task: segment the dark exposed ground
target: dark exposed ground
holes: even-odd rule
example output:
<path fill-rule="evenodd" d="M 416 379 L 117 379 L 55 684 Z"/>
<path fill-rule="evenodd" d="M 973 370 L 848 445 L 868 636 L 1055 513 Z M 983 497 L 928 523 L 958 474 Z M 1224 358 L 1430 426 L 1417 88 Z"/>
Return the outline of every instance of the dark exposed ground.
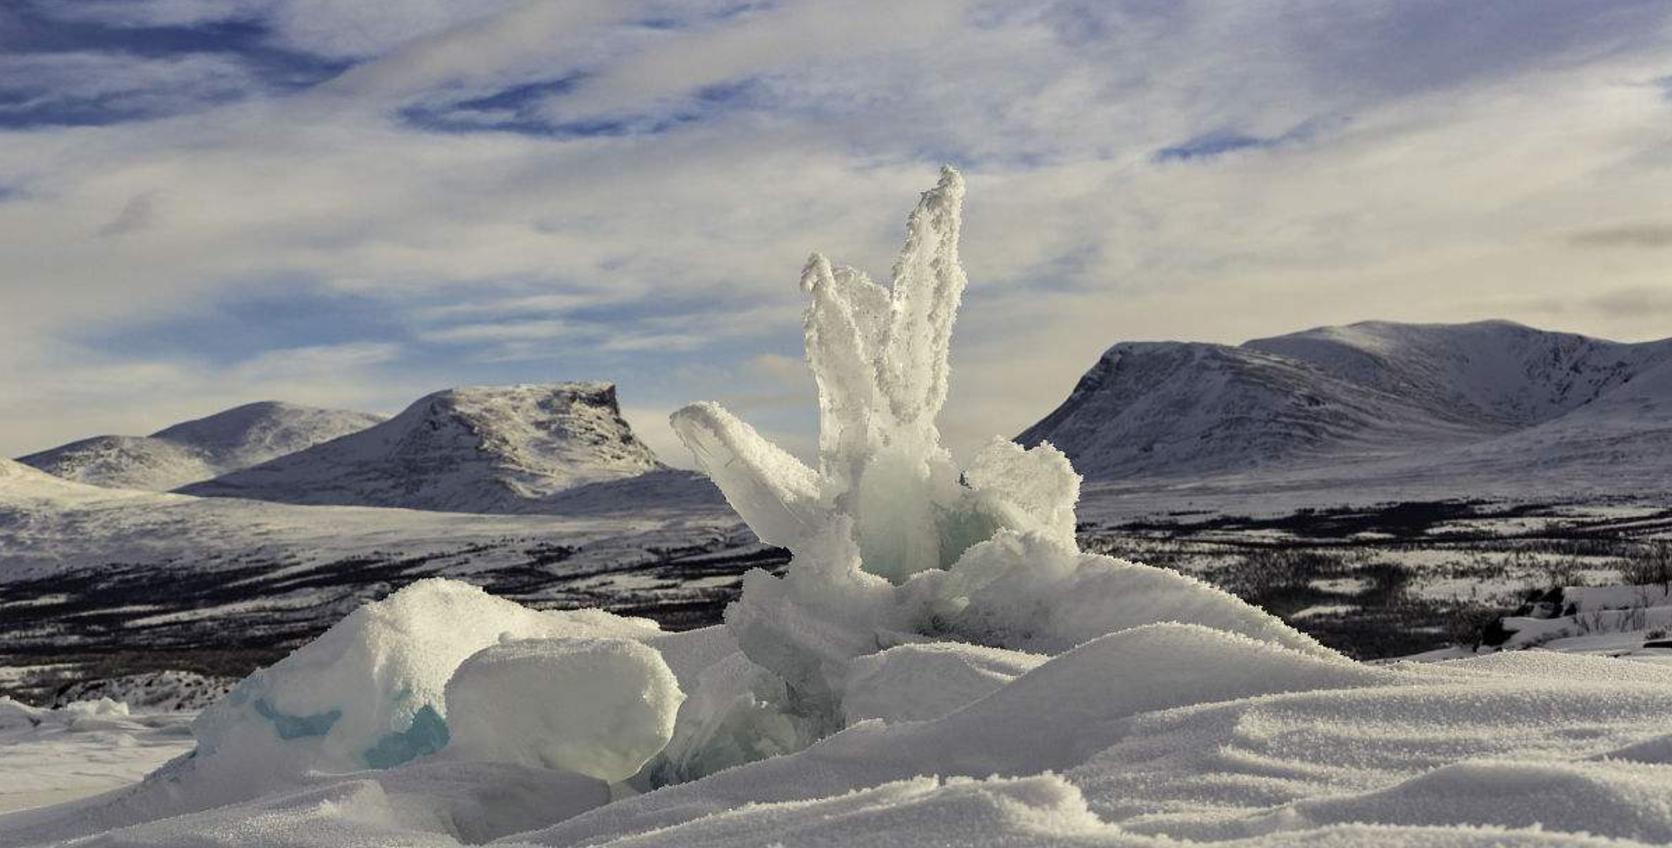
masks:
<path fill-rule="evenodd" d="M 424 577 L 443 575 L 474 582 L 497 594 L 537 608 L 597 607 L 656 620 L 671 630 L 716 624 L 745 571 L 758 566 L 779 573 L 788 562 L 788 552 L 754 542 L 750 536 L 721 534 L 667 547 L 649 547 L 614 561 L 577 555 L 577 549 L 547 540 L 511 539 L 417 556 L 369 554 L 318 564 L 251 558 L 200 568 L 113 563 L 0 586 L 0 666 L 57 665 L 57 669 L 0 683 L 0 691 L 39 701 L 73 681 L 166 668 L 237 677 L 282 656 L 358 606 Z M 1472 639 L 1486 620 L 1517 605 L 1526 593 L 1554 585 L 1606 579 L 1630 568 L 1652 539 L 1672 536 L 1672 509 L 1580 510 L 1553 505 L 1449 501 L 1400 503 L 1373 508 L 1306 510 L 1274 518 L 1179 514 L 1080 529 L 1084 548 L 1192 573 L 1272 611 L 1348 655 L 1366 659 L 1400 656 Z"/>
<path fill-rule="evenodd" d="M 1477 640 L 1486 624 L 1520 605 L 1528 595 L 1554 586 L 1617 582 L 1628 577 L 1672 535 L 1672 510 L 1651 505 L 1600 508 L 1566 505 L 1456 500 L 1394 503 L 1377 507 L 1303 510 L 1273 518 L 1181 513 L 1105 526 L 1082 526 L 1082 545 L 1088 549 L 1173 568 L 1198 576 L 1273 612 L 1332 647 L 1362 660 L 1396 657 Z"/>
<path fill-rule="evenodd" d="M 789 562 L 787 552 L 743 538 L 705 538 L 688 546 L 645 550 L 617 564 L 571 564 L 574 548 L 549 543 L 507 540 L 505 546 L 521 546 L 520 564 L 470 570 L 471 558 L 499 545 L 482 545 L 421 556 L 357 556 L 305 567 L 289 562 L 256 559 L 204 569 L 116 563 L 0 585 L 0 598 L 9 604 L 0 614 L 0 666 L 71 665 L 0 686 L 0 692 L 38 701 L 74 681 L 161 669 L 176 669 L 239 677 L 309 640 L 356 607 L 425 577 L 447 576 L 479 584 L 491 592 L 535 608 L 560 609 L 595 607 L 653 619 L 671 631 L 717 623 L 725 605 L 736 595 L 742 573 L 757 567 L 778 572 Z M 505 549 L 493 559 L 505 561 Z"/>

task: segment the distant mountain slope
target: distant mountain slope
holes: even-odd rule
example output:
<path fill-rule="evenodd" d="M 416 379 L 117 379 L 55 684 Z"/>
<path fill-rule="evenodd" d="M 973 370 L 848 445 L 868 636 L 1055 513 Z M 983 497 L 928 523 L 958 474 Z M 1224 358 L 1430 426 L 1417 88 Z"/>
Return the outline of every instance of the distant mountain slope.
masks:
<path fill-rule="evenodd" d="M 1457 325 L 1418 325 L 1370 322 L 1251 341 L 1237 347 L 1197 343 L 1120 343 L 1109 349 L 1058 409 L 1017 437 L 1026 446 L 1047 440 L 1066 452 L 1081 473 L 1094 480 L 1262 475 L 1353 463 L 1381 474 L 1396 466 L 1418 476 L 1426 465 L 1473 463 L 1484 473 L 1511 474 L 1534 467 L 1631 459 L 1605 443 L 1630 443 L 1655 452 L 1636 458 L 1672 470 L 1672 341 L 1626 344 L 1495 321 Z"/>
<path fill-rule="evenodd" d="M 1306 362 L 1332 375 L 1389 393 L 1435 417 L 1459 421 L 1476 428 L 1512 429 L 1545 422 L 1593 401 L 1672 353 L 1672 340 L 1631 345 L 1574 334 L 1544 331 L 1501 320 L 1451 325 L 1422 325 L 1368 321 L 1344 327 L 1328 327 L 1248 342 L 1240 347 Z"/>
<path fill-rule="evenodd" d="M 0 458 L 0 491 L 9 492 L 21 492 L 30 490 L 47 488 L 54 489 L 59 488 L 61 484 L 68 486 L 67 482 L 11 459 Z"/>
<path fill-rule="evenodd" d="M 174 425 L 147 437 L 100 435 L 20 458 L 20 462 L 65 479 L 98 486 L 164 491 L 244 468 L 366 428 L 384 420 L 381 416 L 268 401 L 244 405 L 203 418 Z"/>
<path fill-rule="evenodd" d="M 86 484 L 119 488 L 164 491 L 184 484 L 214 477 L 221 472 L 205 455 L 186 446 L 150 437 L 106 435 L 89 438 L 20 458 L 21 462 L 63 479 Z"/>
<path fill-rule="evenodd" d="M 664 493 L 668 498 L 713 500 L 712 488 L 698 476 L 665 468 L 621 416 L 612 383 L 565 383 L 561 384 L 455 388 L 426 396 L 392 419 L 367 430 L 208 481 L 179 489 L 184 494 L 248 498 L 291 503 L 402 507 L 457 512 L 503 513 L 598 510 L 629 497 L 651 502 Z M 652 471 L 664 486 L 626 485 Z"/>

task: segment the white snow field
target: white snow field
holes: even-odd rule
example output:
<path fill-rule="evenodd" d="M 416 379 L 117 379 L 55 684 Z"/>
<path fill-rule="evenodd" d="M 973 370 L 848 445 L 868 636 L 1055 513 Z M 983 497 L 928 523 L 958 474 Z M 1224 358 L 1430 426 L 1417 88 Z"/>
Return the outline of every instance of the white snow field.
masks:
<path fill-rule="evenodd" d="M 78 702 L 59 709 L 40 709 L 0 697 L 0 814 L 96 795 L 133 784 L 160 765 L 193 749 L 190 723 L 194 713 L 173 711 L 142 713 L 131 711 L 127 704 L 107 699 Z"/>
<path fill-rule="evenodd" d="M 1636 660 L 1530 651 L 1427 664 L 1364 665 L 1341 656 L 1261 610 L 1179 573 L 1079 551 L 1072 531 L 1079 479 L 1057 449 L 995 442 L 961 470 L 941 446 L 934 422 L 946 394 L 948 338 L 965 279 L 957 255 L 963 181 L 949 168 L 912 214 L 891 289 L 816 256 L 806 267 L 808 354 L 821 391 L 819 467 L 810 469 L 714 404 L 677 412 L 674 426 L 757 535 L 794 553 L 783 577 L 753 571 L 722 625 L 678 634 L 605 612 L 535 612 L 450 581 L 422 581 L 351 615 L 322 637 L 248 680 L 193 724 L 197 747 L 134 786 L 77 802 L 0 816 L 0 845 L 195 846 L 456 846 L 461 844 L 632 846 L 1402 845 L 1449 846 L 1666 844 L 1672 835 L 1672 668 Z"/>

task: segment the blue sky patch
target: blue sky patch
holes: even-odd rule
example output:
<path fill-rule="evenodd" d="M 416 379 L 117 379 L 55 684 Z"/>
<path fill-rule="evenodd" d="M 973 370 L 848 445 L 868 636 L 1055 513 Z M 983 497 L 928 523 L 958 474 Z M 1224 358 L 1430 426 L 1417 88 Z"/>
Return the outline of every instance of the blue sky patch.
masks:
<path fill-rule="evenodd" d="M 340 74 L 350 63 L 272 46 L 266 25 L 252 20 L 222 20 L 191 26 L 122 26 L 56 17 L 26 4 L 0 13 L 0 54 L 9 60 L 0 83 L 0 127 L 15 129 L 49 126 L 105 125 L 197 111 L 258 94 L 282 93 L 309 87 Z M 158 68 L 168 69 L 166 75 L 149 72 Z"/>
<path fill-rule="evenodd" d="M 1273 147 L 1280 141 L 1274 138 L 1263 138 L 1225 130 L 1220 130 L 1190 139 L 1177 145 L 1163 148 L 1154 155 L 1158 161 L 1185 161 L 1208 158 L 1239 150 Z"/>
<path fill-rule="evenodd" d="M 223 296 L 194 310 L 118 327 L 90 327 L 84 343 L 104 353 L 149 358 L 187 357 L 222 364 L 236 363 L 270 350 L 361 342 L 398 340 L 406 335 L 406 323 L 383 297 L 336 292 L 311 282 L 293 280 L 230 288 Z"/>
<path fill-rule="evenodd" d="M 1276 136 L 1261 136 L 1244 133 L 1226 128 L 1213 131 L 1156 151 L 1153 158 L 1158 162 L 1205 160 L 1236 151 L 1270 149 L 1311 141 L 1328 129 L 1344 125 L 1349 119 L 1343 115 L 1309 119 Z"/>

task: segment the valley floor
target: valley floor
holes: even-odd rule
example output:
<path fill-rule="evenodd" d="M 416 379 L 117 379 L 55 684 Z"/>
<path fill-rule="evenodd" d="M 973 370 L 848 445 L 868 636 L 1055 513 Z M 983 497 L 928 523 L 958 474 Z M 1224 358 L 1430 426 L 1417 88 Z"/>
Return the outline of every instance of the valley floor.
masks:
<path fill-rule="evenodd" d="M 648 617 L 673 630 L 714 624 L 749 569 L 782 570 L 788 554 L 760 543 L 730 515 L 706 513 L 633 519 L 615 517 L 481 516 L 382 509 L 284 506 L 233 500 L 161 496 L 165 508 L 136 509 L 116 497 L 52 514 L 43 509 L 0 528 L 0 692 L 42 704 L 74 682 L 175 668 L 234 679 L 278 658 L 360 605 L 424 576 L 456 577 L 537 609 L 595 607 Z M 1093 490 L 1079 534 L 1084 548 L 1191 573 L 1266 608 L 1347 655 L 1365 659 L 1399 657 L 1479 640 L 1483 626 L 1551 587 L 1618 583 L 1641 570 L 1657 539 L 1672 538 L 1672 511 L 1661 501 L 1422 501 L 1282 510 L 1291 504 L 1187 499 L 1103 499 Z"/>

